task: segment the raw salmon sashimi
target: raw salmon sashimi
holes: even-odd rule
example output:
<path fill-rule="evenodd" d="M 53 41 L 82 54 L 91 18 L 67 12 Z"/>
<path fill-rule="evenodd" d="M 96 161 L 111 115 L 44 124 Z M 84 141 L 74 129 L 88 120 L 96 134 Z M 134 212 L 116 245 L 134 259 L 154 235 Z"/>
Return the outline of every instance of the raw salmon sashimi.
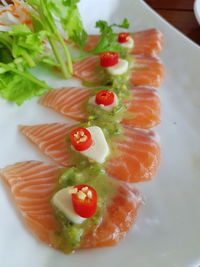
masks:
<path fill-rule="evenodd" d="M 8 184 L 17 206 L 26 224 L 39 239 L 48 244 L 53 246 L 51 237 L 53 232 L 56 230 L 56 222 L 50 200 L 55 189 L 56 182 L 58 178 L 58 174 L 60 170 L 58 167 L 44 163 L 35 161 L 28 161 L 14 164 L 5 168 L 0 171 L 0 174 Z M 142 199 L 141 195 L 138 191 L 120 183 L 118 186 L 117 192 L 113 199 L 108 205 L 101 221 L 92 232 L 88 232 L 82 240 L 80 248 L 90 248 L 115 245 L 124 237 L 134 222 L 140 205 L 142 203 Z"/>
<path fill-rule="evenodd" d="M 79 121 L 87 119 L 86 109 L 84 105 L 88 99 L 91 95 L 91 88 L 79 87 L 67 87 L 69 88 L 64 88 L 51 90 L 51 92 L 52 93 L 46 94 L 40 98 L 39 103 L 56 111 L 67 117 L 74 119 Z"/>
<path fill-rule="evenodd" d="M 160 147 L 158 137 L 156 133 L 150 130 L 133 129 L 131 126 L 125 126 L 124 124 L 124 129 L 123 133 L 124 137 L 116 142 L 117 148 L 120 153 L 112 156 L 108 161 L 106 168 L 107 173 L 111 176 L 130 183 L 135 182 L 141 182 L 150 180 L 155 177 L 157 171 L 160 164 Z"/>
<path fill-rule="evenodd" d="M 9 186 L 12 194 L 25 222 L 38 237 L 41 240 L 48 243 L 50 242 L 49 233 L 55 229 L 56 225 L 54 217 L 52 216 L 53 212 L 52 208 L 50 204 L 50 198 L 52 194 L 55 189 L 55 183 L 56 183 L 59 171 L 59 167 L 48 165 L 44 163 L 35 161 L 28 161 L 14 164 L 0 170 L 0 176 L 2 176 Z"/>
<path fill-rule="evenodd" d="M 71 124 L 67 124 L 53 123 L 51 124 L 44 124 L 33 126 L 20 126 L 20 131 L 24 134 L 30 139 L 33 144 L 36 144 L 41 151 L 50 158 L 51 158 L 56 162 L 66 167 L 70 167 L 74 165 L 70 157 L 70 153 L 66 146 L 66 142 L 65 139 L 68 134 L 76 127 Z"/>
<path fill-rule="evenodd" d="M 134 65 L 133 70 L 132 68 L 129 81 L 132 85 L 141 86 L 148 86 L 156 88 L 160 87 L 162 85 L 164 77 L 164 67 L 160 60 L 156 57 L 148 56 L 135 56 Z"/>
<path fill-rule="evenodd" d="M 132 113 L 134 116 L 127 118 L 122 121 L 124 124 L 131 125 L 134 127 L 147 129 L 155 126 L 160 123 L 160 99 L 156 92 L 156 90 L 154 89 L 142 87 L 131 87 L 130 85 L 129 89 L 131 90 L 133 97 L 127 103 L 127 111 Z M 84 105 L 88 100 L 92 93 L 92 89 L 88 88 L 74 87 L 66 88 L 57 89 L 50 91 L 40 99 L 40 103 L 60 113 L 65 116 L 79 121 L 87 119 L 87 115 L 85 105 Z"/>
<path fill-rule="evenodd" d="M 136 86 L 147 86 L 156 88 L 160 87 L 163 81 L 164 77 L 164 67 L 160 61 L 157 57 L 149 56 L 134 56 L 134 66 L 130 71 L 129 84 Z M 102 67 L 100 67 L 100 61 L 98 55 L 94 55 L 86 58 L 78 62 L 74 63 L 74 76 L 86 82 L 95 83 L 97 84 L 102 83 L 102 77 L 98 73 L 98 69 Z"/>
<path fill-rule="evenodd" d="M 147 129 L 154 127 L 160 123 L 160 119 L 161 115 L 160 107 L 161 103 L 160 104 L 160 99 L 155 89 L 146 87 L 137 87 L 129 86 L 130 91 L 131 90 L 132 94 L 132 98 L 131 100 L 127 102 L 127 111 L 132 113 L 135 116 L 123 119 L 122 123 L 128 125 L 132 126 L 136 128 Z"/>
<path fill-rule="evenodd" d="M 146 30 L 137 32 L 131 35 L 134 40 L 134 46 L 131 52 L 132 54 L 139 55 L 156 55 L 160 54 L 161 51 L 163 46 L 163 35 L 159 30 L 155 29 L 150 29 Z M 100 38 L 100 35 L 89 35 L 88 38 L 85 49 L 87 51 L 89 51 L 95 47 Z"/>
<path fill-rule="evenodd" d="M 156 134 L 152 131 L 134 129 L 128 126 L 123 126 L 123 139 L 116 141 L 115 139 L 114 143 L 117 148 L 118 152 L 109 158 L 106 164 L 107 173 L 111 176 L 127 182 L 136 182 L 151 180 L 155 175 L 159 166 L 160 158 L 160 146 L 156 139 Z M 21 126 L 20 128 L 22 133 L 29 138 L 31 142 L 35 144 L 43 153 L 59 164 L 67 167 L 73 165 L 69 150 L 66 141 L 66 137 L 73 128 L 78 127 L 78 125 L 70 127 L 68 125 L 57 123 L 46 124 L 31 126 Z"/>

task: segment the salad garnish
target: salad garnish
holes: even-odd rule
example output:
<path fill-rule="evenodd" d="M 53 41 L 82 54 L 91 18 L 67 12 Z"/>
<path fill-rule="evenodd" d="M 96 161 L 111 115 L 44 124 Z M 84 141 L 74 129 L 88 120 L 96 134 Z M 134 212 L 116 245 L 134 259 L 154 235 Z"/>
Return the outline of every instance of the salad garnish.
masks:
<path fill-rule="evenodd" d="M 96 53 L 100 53 L 108 51 L 112 51 L 120 53 L 123 52 L 123 47 L 120 46 L 116 40 L 116 35 L 113 31 L 113 29 L 114 27 L 127 29 L 129 28 L 129 23 L 127 19 L 125 18 L 122 22 L 121 24 L 114 24 L 116 23 L 109 25 L 107 21 L 101 20 L 97 21 L 96 24 L 96 28 L 99 28 L 101 36 L 99 41 L 97 44 L 94 49 L 92 49 L 91 53 L 96 54 Z"/>
<path fill-rule="evenodd" d="M 77 6 L 78 0 L 59 1 L 51 0 L 32 0 L 22 1 L 17 0 L 9 6 L 5 0 L 0 8 L 0 95 L 10 101 L 20 104 L 31 97 L 41 95 L 47 90 L 52 89 L 45 82 L 38 79 L 30 72 L 30 69 L 42 63 L 60 68 L 65 79 L 70 78 L 73 72 L 72 60 L 65 39 L 69 39 L 80 46 L 84 46 L 84 42 L 87 38 L 87 34 L 84 30 Z"/>
<path fill-rule="evenodd" d="M 0 92 L 1 96 L 10 101 L 20 105 L 26 100 L 42 94 L 48 90 L 53 89 L 44 82 L 40 80 L 33 75 L 31 69 L 39 65 L 43 64 L 55 67 L 61 70 L 64 78 L 69 79 L 73 73 L 72 59 L 68 47 L 70 46 L 69 41 L 76 45 L 80 49 L 80 53 L 85 57 L 88 53 L 83 52 L 88 35 L 84 29 L 77 4 L 81 0 L 16 0 L 10 5 L 4 0 L 0 8 Z M 89 53 L 92 54 L 101 53 L 106 51 L 123 52 L 124 48 L 118 43 L 113 28 L 115 27 L 127 29 L 129 26 L 128 20 L 124 19 L 121 24 L 113 24 L 109 25 L 106 21 L 100 20 L 96 22 L 96 27 L 100 29 L 101 37 L 95 48 Z"/>

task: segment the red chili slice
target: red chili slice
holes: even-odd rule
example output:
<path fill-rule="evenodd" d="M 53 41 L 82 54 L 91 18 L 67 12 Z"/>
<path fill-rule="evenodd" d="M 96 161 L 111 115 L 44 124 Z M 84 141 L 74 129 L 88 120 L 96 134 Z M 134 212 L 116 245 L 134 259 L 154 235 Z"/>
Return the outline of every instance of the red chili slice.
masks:
<path fill-rule="evenodd" d="M 84 218 L 88 218 L 94 215 L 97 209 L 97 194 L 96 190 L 92 187 L 88 185 L 77 185 L 73 187 L 78 189 L 78 192 L 72 194 L 72 201 L 74 209 L 78 215 Z M 82 193 L 86 195 L 84 199 L 79 197 L 80 193 L 81 190 L 81 196 L 82 194 Z M 84 189 L 85 187 L 85 191 Z"/>
<path fill-rule="evenodd" d="M 124 43 L 128 41 L 127 37 L 128 38 L 130 36 L 129 33 L 124 32 L 120 32 L 122 33 L 119 33 L 118 38 L 118 42 L 120 43 Z"/>
<path fill-rule="evenodd" d="M 108 52 L 101 53 L 100 56 L 100 63 L 102 67 L 110 67 L 117 64 L 118 62 L 118 53 L 110 51 L 106 51 Z"/>
<path fill-rule="evenodd" d="M 71 142 L 74 147 L 77 151 L 83 151 L 89 148 L 92 144 L 92 138 L 90 132 L 85 128 L 78 128 L 74 130 L 73 130 L 70 135 Z"/>
<path fill-rule="evenodd" d="M 107 106 L 113 104 L 114 100 L 114 93 L 108 90 L 103 90 L 101 91 L 96 94 L 96 98 L 95 100 L 98 105 L 103 104 L 105 106 Z"/>

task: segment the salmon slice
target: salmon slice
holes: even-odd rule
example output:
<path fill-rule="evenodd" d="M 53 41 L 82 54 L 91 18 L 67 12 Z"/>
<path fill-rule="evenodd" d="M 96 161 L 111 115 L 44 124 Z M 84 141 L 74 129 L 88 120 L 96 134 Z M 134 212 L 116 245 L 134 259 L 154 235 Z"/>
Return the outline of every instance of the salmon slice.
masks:
<path fill-rule="evenodd" d="M 157 57 L 147 56 L 135 56 L 134 64 L 134 68 L 131 71 L 130 78 L 129 82 L 133 85 L 138 86 L 147 86 L 157 88 L 161 86 L 163 82 L 164 76 L 164 67 L 161 62 Z"/>
<path fill-rule="evenodd" d="M 159 166 L 160 158 L 160 146 L 156 139 L 156 134 L 152 131 L 146 131 L 140 130 L 127 126 L 123 126 L 123 131 L 124 137 L 120 140 L 115 141 L 114 143 L 118 150 L 117 154 L 110 157 L 106 164 L 106 169 L 108 174 L 121 180 L 132 183 L 137 182 L 150 180 L 154 177 Z M 26 136 L 46 155 L 59 164 L 67 167 L 74 165 L 68 148 L 66 142 L 66 135 L 74 128 L 79 126 L 77 125 L 69 128 L 68 125 L 57 123 L 52 124 L 47 124 L 31 126 L 21 126 L 21 132 Z"/>
<path fill-rule="evenodd" d="M 66 136 L 75 128 L 70 124 L 64 124 L 54 123 L 52 124 L 45 124 L 33 126 L 21 126 L 19 127 L 22 133 L 26 135 L 31 141 L 32 143 L 37 145 L 40 150 L 46 155 L 51 158 L 58 163 L 66 167 L 70 167 L 73 165 L 70 156 L 69 150 L 67 150 L 65 140 Z"/>
<path fill-rule="evenodd" d="M 99 57 L 98 55 L 94 55 L 83 59 L 73 64 L 73 75 L 77 78 L 82 80 L 83 81 L 87 82 L 100 84 L 101 82 L 101 77 L 97 73 L 95 70 L 98 68 L 100 68 L 100 64 Z"/>
<path fill-rule="evenodd" d="M 50 243 L 50 233 L 55 230 L 56 225 L 55 220 L 53 216 L 53 212 L 52 208 L 50 204 L 50 199 L 55 188 L 55 184 L 57 180 L 59 169 L 58 167 L 52 165 L 48 165 L 44 163 L 35 161 L 28 161 L 14 164 L 0 170 L 0 176 L 2 176 L 9 186 L 17 206 L 26 224 L 39 239 L 46 243 Z"/>
<path fill-rule="evenodd" d="M 156 55 L 160 54 L 161 51 L 163 46 L 163 35 L 159 30 L 155 29 L 150 29 L 142 31 L 136 32 L 132 34 L 131 35 L 134 40 L 134 46 L 131 52 L 131 54 L 140 55 Z M 89 35 L 88 38 L 85 49 L 87 51 L 89 51 L 95 47 L 97 43 L 100 39 L 100 35 Z"/>
<path fill-rule="evenodd" d="M 155 89 L 140 87 L 128 87 L 131 91 L 132 95 L 132 99 L 126 102 L 127 106 L 127 111 L 132 113 L 134 116 L 124 119 L 123 122 L 124 124 L 131 125 L 134 127 L 147 129 L 155 126 L 160 123 L 160 99 L 157 94 Z M 50 108 L 67 117 L 80 121 L 87 119 L 87 114 L 86 109 L 84 104 L 87 102 L 92 93 L 92 88 L 85 88 L 71 87 L 69 88 L 65 88 L 57 89 L 50 91 L 39 100 L 41 104 Z"/>
<path fill-rule="evenodd" d="M 164 41 L 164 37 L 162 33 L 159 30 L 155 29 L 149 29 L 147 30 L 141 31 L 134 33 L 133 37 L 134 39 L 134 47 L 132 53 L 136 55 L 159 55 L 163 47 Z"/>
<path fill-rule="evenodd" d="M 142 182 L 150 180 L 156 175 L 158 168 L 160 164 L 160 147 L 157 136 L 154 131 L 147 130 L 133 129 L 132 127 L 124 125 L 124 129 L 123 133 L 124 137 L 116 142 L 117 149 L 121 152 L 112 156 L 108 161 L 106 168 L 107 173 L 111 176 L 130 183 L 135 182 Z"/>
<path fill-rule="evenodd" d="M 130 72 L 130 76 L 129 81 L 130 84 L 136 86 L 147 86 L 156 88 L 160 87 L 163 81 L 164 77 L 164 68 L 162 64 L 158 58 L 150 56 L 134 56 L 134 65 Z M 93 55 L 95 56 L 90 56 L 78 62 L 74 63 L 74 76 L 82 81 L 96 84 L 100 84 L 102 81 L 102 77 L 98 73 L 97 69 L 101 68 L 98 55 Z"/>
<path fill-rule="evenodd" d="M 87 116 L 85 109 L 84 104 L 88 99 L 91 95 L 91 88 L 75 87 L 71 87 L 67 88 L 64 88 L 52 90 L 50 94 L 46 94 L 40 98 L 39 103 L 54 110 L 59 113 L 65 116 L 79 121 L 84 120 L 88 117 Z"/>
<path fill-rule="evenodd" d="M 126 103 L 127 105 L 127 111 L 133 114 L 134 116 L 123 119 L 122 123 L 126 125 L 132 126 L 136 128 L 147 129 L 149 129 L 156 126 L 160 123 L 160 119 L 161 115 L 160 106 L 161 106 L 160 99 L 155 89 L 151 88 L 143 87 L 137 87 L 129 86 L 130 91 L 131 89 L 132 95 L 132 99 Z"/>
<path fill-rule="evenodd" d="M 116 245 L 120 240 L 124 238 L 126 234 L 135 221 L 139 208 L 143 202 L 142 197 L 139 191 L 124 184 L 119 184 L 116 196 L 112 199 L 110 203 L 107 207 L 106 213 L 104 214 L 101 224 L 87 234 L 85 236 L 81 243 L 81 248 L 92 248 Z"/>
<path fill-rule="evenodd" d="M 50 200 L 54 191 L 60 169 L 58 167 L 41 162 L 33 161 L 28 161 L 26 162 L 22 162 L 11 165 L 1 170 L 0 174 L 9 186 L 17 206 L 26 224 L 39 239 L 49 245 L 55 246 L 52 243 L 52 234 L 56 229 L 56 222 Z M 142 202 L 141 194 L 135 189 L 130 188 L 127 185 L 119 184 L 117 190 L 116 196 L 111 201 L 108 205 L 104 213 L 100 224 L 95 227 L 92 232 L 88 232 L 81 242 L 81 248 L 91 248 L 115 245 L 124 237 L 134 222 L 138 211 L 138 209 Z"/>

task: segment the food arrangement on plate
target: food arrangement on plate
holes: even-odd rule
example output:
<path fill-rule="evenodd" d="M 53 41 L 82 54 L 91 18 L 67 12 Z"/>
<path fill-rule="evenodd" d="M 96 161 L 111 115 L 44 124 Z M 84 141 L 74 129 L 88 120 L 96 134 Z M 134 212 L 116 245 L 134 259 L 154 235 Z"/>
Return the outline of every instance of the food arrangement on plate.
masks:
<path fill-rule="evenodd" d="M 0 174 L 8 185 L 26 224 L 40 240 L 66 253 L 83 248 L 92 248 L 115 245 L 123 238 L 135 221 L 139 209 L 143 202 L 142 194 L 131 184 L 151 180 L 156 175 L 160 161 L 160 148 L 158 135 L 151 129 L 160 123 L 160 100 L 156 90 L 162 83 L 164 76 L 164 68 L 157 56 L 161 51 L 163 43 L 163 35 L 157 30 L 147 30 L 132 34 L 127 32 L 114 33 L 113 28 L 128 29 L 129 23 L 125 18 L 121 24 L 109 24 L 105 21 L 98 21 L 95 26 L 100 29 L 100 35 L 88 35 L 83 28 L 76 1 L 29 0 L 15 2 L 9 6 L 4 0 L 0 13 L 0 95 L 8 100 L 20 104 L 34 96 L 43 95 L 38 102 L 68 118 L 74 119 L 76 123 L 52 123 L 36 125 L 20 125 L 20 131 L 43 153 L 54 161 L 55 165 L 37 161 L 19 162 L 1 169 Z M 83 86 L 54 89 L 33 75 L 29 69 L 41 64 L 51 66 L 56 73 L 61 72 L 66 79 L 74 77 L 82 81 Z M 71 50 L 79 51 L 79 56 L 75 58 L 70 55 Z"/>

